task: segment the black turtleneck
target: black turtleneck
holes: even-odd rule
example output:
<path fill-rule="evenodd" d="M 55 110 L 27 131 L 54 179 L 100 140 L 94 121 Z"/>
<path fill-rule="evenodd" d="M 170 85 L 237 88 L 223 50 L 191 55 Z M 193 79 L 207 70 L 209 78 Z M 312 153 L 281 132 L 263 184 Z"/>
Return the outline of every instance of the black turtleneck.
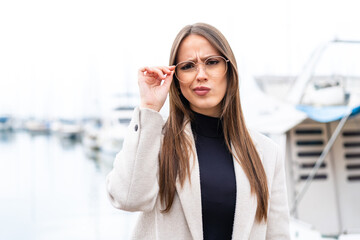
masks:
<path fill-rule="evenodd" d="M 235 209 L 236 195 L 236 182 L 232 155 L 227 148 L 224 137 L 221 121 L 219 118 L 210 117 L 194 112 L 195 117 L 191 125 L 195 140 L 200 172 L 201 197 L 202 205 L 202 210 L 203 232 L 204 240 L 230 240 L 232 236 Z"/>

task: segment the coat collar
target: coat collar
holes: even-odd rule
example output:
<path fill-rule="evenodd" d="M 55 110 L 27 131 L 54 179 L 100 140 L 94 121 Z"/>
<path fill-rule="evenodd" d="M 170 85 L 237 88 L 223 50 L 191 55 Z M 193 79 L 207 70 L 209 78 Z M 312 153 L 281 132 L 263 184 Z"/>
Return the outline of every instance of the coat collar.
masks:
<path fill-rule="evenodd" d="M 201 200 L 200 177 L 199 168 L 196 149 L 194 139 L 191 128 L 191 124 L 189 122 L 185 127 L 185 133 L 192 141 L 192 147 L 194 151 L 194 156 L 190 154 L 190 162 L 191 174 L 190 172 L 191 179 L 191 183 L 186 180 L 182 188 L 179 181 L 177 181 L 176 186 L 177 191 L 179 196 L 188 225 L 193 239 L 203 239 L 202 215 Z"/>
<path fill-rule="evenodd" d="M 178 180 L 176 186 L 177 192 L 183 208 L 184 214 L 186 219 L 193 239 L 203 239 L 202 212 L 201 200 L 200 177 L 199 167 L 196 150 L 194 139 L 192 132 L 190 123 L 185 124 L 185 133 L 192 141 L 192 147 L 194 151 L 194 156 L 191 156 L 190 160 L 191 174 L 191 183 L 186 180 L 184 184 L 182 188 Z M 257 203 L 255 195 L 251 195 L 249 180 L 238 162 L 234 159 L 234 168 L 236 179 L 237 192 L 236 195 L 236 202 L 234 218 L 233 236 L 233 240 L 243 240 L 248 239 L 254 222 L 257 207 Z M 256 139 L 252 138 L 254 143 L 258 151 L 261 160 L 264 160 Z"/>

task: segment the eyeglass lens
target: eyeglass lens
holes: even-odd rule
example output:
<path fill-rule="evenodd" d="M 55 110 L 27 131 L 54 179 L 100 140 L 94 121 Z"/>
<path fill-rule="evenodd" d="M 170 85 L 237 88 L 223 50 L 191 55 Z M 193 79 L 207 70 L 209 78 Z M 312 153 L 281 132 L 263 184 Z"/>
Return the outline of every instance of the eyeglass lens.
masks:
<path fill-rule="evenodd" d="M 197 63 L 190 61 L 181 62 L 176 66 L 175 73 L 179 81 L 185 82 L 194 80 L 198 72 L 199 68 L 203 65 L 203 68 L 207 75 L 211 77 L 222 77 L 225 73 L 227 69 L 227 63 L 225 59 L 223 57 L 219 56 L 213 56 L 215 57 L 210 57 L 205 60 L 204 63 Z"/>

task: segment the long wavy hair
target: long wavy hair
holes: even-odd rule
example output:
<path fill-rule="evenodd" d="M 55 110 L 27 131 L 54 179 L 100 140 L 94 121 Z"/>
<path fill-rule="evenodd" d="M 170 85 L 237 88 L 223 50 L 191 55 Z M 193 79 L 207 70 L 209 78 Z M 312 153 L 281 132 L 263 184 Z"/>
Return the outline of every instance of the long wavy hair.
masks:
<path fill-rule="evenodd" d="M 202 23 L 185 26 L 178 34 L 173 43 L 171 50 L 169 65 L 176 65 L 179 46 L 188 35 L 195 34 L 204 37 L 220 52 L 222 56 L 229 60 L 227 74 L 227 88 L 226 93 L 221 102 L 222 108 L 220 116 L 222 120 L 225 139 L 227 147 L 236 161 L 240 164 L 250 183 L 251 187 L 251 194 L 256 194 L 257 202 L 256 221 L 261 222 L 262 220 L 266 221 L 269 195 L 266 174 L 259 156 L 245 124 L 240 102 L 238 72 L 235 57 L 227 41 L 220 31 L 210 25 Z M 170 210 L 175 196 L 177 177 L 182 187 L 187 177 L 190 182 L 190 165 L 189 161 L 191 154 L 195 154 L 192 148 L 192 140 L 184 132 L 185 125 L 192 119 L 192 113 L 188 101 L 181 93 L 179 82 L 174 74 L 172 83 L 169 93 L 170 113 L 163 129 L 164 136 L 159 157 L 159 183 L 160 187 L 159 191 L 161 203 L 166 207 L 162 210 L 164 214 Z"/>

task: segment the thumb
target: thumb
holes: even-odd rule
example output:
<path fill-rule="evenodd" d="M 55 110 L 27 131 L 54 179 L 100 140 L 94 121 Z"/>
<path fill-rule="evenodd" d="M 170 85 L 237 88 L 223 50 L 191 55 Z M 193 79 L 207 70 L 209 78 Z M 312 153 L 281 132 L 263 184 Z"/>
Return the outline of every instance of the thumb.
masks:
<path fill-rule="evenodd" d="M 169 90 L 171 83 L 172 83 L 174 71 L 171 71 L 171 74 L 165 77 L 167 78 L 164 79 L 164 83 L 163 84 L 166 89 Z"/>

